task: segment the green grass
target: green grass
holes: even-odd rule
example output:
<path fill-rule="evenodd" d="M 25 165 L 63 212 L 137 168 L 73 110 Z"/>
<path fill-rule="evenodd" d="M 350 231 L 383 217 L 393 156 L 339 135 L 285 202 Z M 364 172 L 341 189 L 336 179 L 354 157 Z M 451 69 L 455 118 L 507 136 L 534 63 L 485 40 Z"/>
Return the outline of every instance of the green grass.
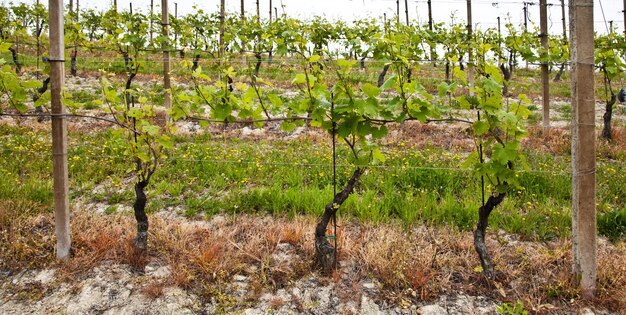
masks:
<path fill-rule="evenodd" d="M 333 187 L 330 148 L 328 144 L 297 141 L 248 140 L 201 135 L 192 137 L 176 137 L 176 149 L 170 152 L 148 188 L 150 211 L 158 211 L 168 207 L 182 207 L 186 215 L 224 213 L 240 213 L 303 214 L 320 215 L 332 196 Z M 463 153 L 453 153 L 434 147 L 422 150 L 401 146 L 386 147 L 388 159 L 384 166 L 369 168 L 356 191 L 341 208 L 340 214 L 374 222 L 400 221 L 405 224 L 451 225 L 466 230 L 473 229 L 481 201 L 479 180 L 465 170 L 457 169 L 463 158 Z M 490 225 L 492 229 L 501 229 L 535 240 L 545 240 L 560 236 L 568 236 L 570 232 L 571 178 L 566 174 L 553 171 L 569 169 L 569 158 L 528 152 L 527 156 L 531 169 L 538 172 L 520 172 L 519 180 L 523 188 L 508 196 L 491 216 Z M 132 187 L 132 162 L 125 154 L 124 141 L 111 131 L 85 134 L 70 134 L 71 148 L 69 152 L 71 196 L 109 204 L 107 213 L 116 211 L 118 204 L 131 205 L 134 197 Z M 0 178 L 0 199 L 25 199 L 37 202 L 47 209 L 52 205 L 51 180 L 50 141 L 45 131 L 33 132 L 14 127 L 0 126 L 0 172 L 6 175 Z M 600 161 L 598 172 L 598 205 L 600 233 L 614 239 L 624 237 L 626 226 L 626 192 L 622 190 L 626 175 L 619 161 Z M 345 182 L 353 170 L 341 157 L 337 169 L 339 187 Z M 346 156 L 345 147 L 339 147 L 339 157 Z"/>
<path fill-rule="evenodd" d="M 569 121 L 571 120 L 572 108 L 570 104 L 565 104 L 558 109 L 561 112 L 563 120 Z"/>

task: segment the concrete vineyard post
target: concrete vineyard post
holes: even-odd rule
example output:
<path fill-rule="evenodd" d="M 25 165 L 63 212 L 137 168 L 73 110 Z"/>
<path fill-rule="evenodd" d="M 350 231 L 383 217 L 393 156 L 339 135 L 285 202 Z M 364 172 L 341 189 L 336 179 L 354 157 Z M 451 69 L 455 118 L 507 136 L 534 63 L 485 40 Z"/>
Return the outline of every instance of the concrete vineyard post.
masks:
<path fill-rule="evenodd" d="M 62 0 L 49 0 L 49 36 L 50 40 L 49 55 L 50 69 L 52 128 L 53 172 L 54 206 L 55 210 L 56 255 L 57 259 L 68 259 L 70 255 L 71 242 L 70 235 L 70 218 L 68 188 L 67 135 L 67 127 L 64 115 L 66 111 L 61 100 L 64 81 L 64 9 Z"/>
<path fill-rule="evenodd" d="M 161 0 L 162 12 L 162 29 L 164 40 L 162 44 L 163 56 L 163 63 L 164 97 L 164 106 L 167 110 L 171 108 L 171 97 L 170 66 L 170 60 L 169 29 L 168 1 L 169 0 Z M 169 120 L 166 114 L 165 121 Z"/>
<path fill-rule="evenodd" d="M 543 131 L 544 137 L 549 132 L 550 124 L 550 106 L 549 83 L 549 76 L 548 61 L 544 59 L 541 64 L 542 82 L 543 108 Z M 547 0 L 540 0 L 539 4 L 540 12 L 540 33 L 541 45 L 545 52 L 545 56 L 547 59 L 549 51 L 547 15 Z"/>
<path fill-rule="evenodd" d="M 474 90 L 473 92 L 474 85 L 473 62 L 473 56 L 472 45 L 471 45 L 473 33 L 472 28 L 472 15 L 471 0 L 467 0 L 467 29 L 468 51 L 468 62 L 467 73 L 470 90 L 470 96 L 474 96 Z"/>
<path fill-rule="evenodd" d="M 582 296 L 587 299 L 593 298 L 596 290 L 597 264 L 596 259 L 596 186 L 595 135 L 594 47 L 593 0 L 570 0 L 570 19 L 572 74 L 571 78 L 572 100 L 572 201 L 572 229 L 573 255 L 573 271 L 575 279 L 580 285 L 582 290 Z"/>

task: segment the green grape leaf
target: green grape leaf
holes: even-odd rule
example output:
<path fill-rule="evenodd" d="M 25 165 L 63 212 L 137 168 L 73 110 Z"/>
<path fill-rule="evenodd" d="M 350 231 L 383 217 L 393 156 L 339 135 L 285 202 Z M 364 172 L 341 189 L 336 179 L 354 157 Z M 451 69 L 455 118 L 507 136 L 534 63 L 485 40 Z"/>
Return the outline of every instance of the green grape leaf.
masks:
<path fill-rule="evenodd" d="M 285 121 L 280 125 L 280 129 L 286 132 L 290 132 L 292 131 L 297 127 L 295 123 L 291 121 Z"/>
<path fill-rule="evenodd" d="M 362 91 L 369 97 L 375 98 L 381 94 L 381 89 L 369 83 L 365 83 L 361 88 Z"/>
<path fill-rule="evenodd" d="M 172 140 L 169 136 L 165 135 L 160 135 L 162 136 L 158 137 L 157 142 L 163 146 L 164 148 L 171 149 L 174 147 L 174 144 Z"/>
<path fill-rule="evenodd" d="M 300 74 L 296 74 L 295 78 L 292 80 L 292 84 L 297 85 L 306 83 L 306 78 L 305 74 L 299 73 Z"/>
<path fill-rule="evenodd" d="M 383 84 L 380 88 L 381 90 L 385 90 L 389 89 L 395 85 L 398 78 L 397 79 L 397 75 L 393 75 L 383 83 Z"/>
<path fill-rule="evenodd" d="M 267 96 L 271 104 L 275 106 L 276 107 L 280 107 L 283 105 L 283 101 L 277 95 L 273 94 L 268 94 Z"/>
<path fill-rule="evenodd" d="M 146 124 L 142 128 L 143 132 L 147 133 L 149 135 L 154 136 L 158 134 L 160 129 L 160 127 L 159 126 Z"/>
<path fill-rule="evenodd" d="M 309 57 L 308 60 L 309 63 L 314 63 L 320 60 L 321 57 L 318 55 L 313 55 Z"/>
<path fill-rule="evenodd" d="M 381 138 L 385 137 L 388 133 L 388 128 L 384 125 L 379 128 L 372 128 L 371 132 L 372 136 L 372 137 L 380 139 Z"/>
<path fill-rule="evenodd" d="M 21 84 L 23 88 L 30 89 L 38 88 L 42 86 L 42 84 L 40 81 L 36 80 L 28 80 L 21 83 Z"/>
<path fill-rule="evenodd" d="M 343 138 L 344 138 L 348 137 L 351 133 L 355 131 L 358 125 L 358 120 L 360 119 L 356 116 L 352 115 L 347 117 L 342 121 L 338 124 L 337 131 L 338 135 Z"/>
<path fill-rule="evenodd" d="M 503 165 L 507 164 L 510 161 L 514 161 L 517 155 L 519 147 L 519 143 L 515 142 L 510 142 L 505 144 L 505 146 L 500 145 L 496 145 L 493 152 L 493 159 L 499 163 Z"/>
<path fill-rule="evenodd" d="M 475 135 L 479 136 L 487 134 L 489 131 L 489 127 L 490 129 L 489 123 L 484 121 L 477 121 L 473 123 L 473 128 Z"/>
<path fill-rule="evenodd" d="M 375 148 L 373 149 L 372 150 L 372 155 L 373 161 L 375 164 L 379 162 L 383 164 L 386 160 L 385 156 L 379 148 Z"/>

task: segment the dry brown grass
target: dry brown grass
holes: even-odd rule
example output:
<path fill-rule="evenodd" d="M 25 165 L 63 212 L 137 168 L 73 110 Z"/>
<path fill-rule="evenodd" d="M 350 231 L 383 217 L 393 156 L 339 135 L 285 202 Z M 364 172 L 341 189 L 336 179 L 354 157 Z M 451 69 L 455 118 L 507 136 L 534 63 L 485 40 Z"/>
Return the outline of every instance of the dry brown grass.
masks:
<path fill-rule="evenodd" d="M 311 273 L 313 257 L 313 232 L 315 217 L 298 217 L 291 219 L 240 215 L 213 222 L 190 222 L 183 219 L 167 219 L 151 215 L 151 221 L 148 256 L 138 257 L 131 246 L 135 227 L 133 217 L 121 215 L 103 216 L 76 211 L 72 217 L 73 258 L 67 262 L 54 262 L 52 215 L 28 215 L 28 205 L 3 202 L 0 206 L 1 255 L 2 269 L 58 267 L 60 276 L 65 280 L 79 279 L 86 276 L 93 267 L 103 263 L 127 264 L 139 269 L 149 262 L 170 266 L 171 272 L 169 277 L 144 284 L 142 291 L 148 296 L 159 297 L 166 286 L 174 285 L 191 290 L 204 299 L 221 294 L 221 284 L 232 282 L 232 277 L 237 274 L 248 276 L 253 293 L 280 288 Z M 439 295 L 454 292 L 487 296 L 505 302 L 523 301 L 525 307 L 539 313 L 568 312 L 589 304 L 617 311 L 626 309 L 626 254 L 626 246 L 623 242 L 615 245 L 600 241 L 598 255 L 598 295 L 596 300 L 584 302 L 579 299 L 579 291 L 572 283 L 570 274 L 571 244 L 567 239 L 546 243 L 516 242 L 500 242 L 494 233 L 489 234 L 488 241 L 498 273 L 497 281 L 486 281 L 476 269 L 480 265 L 473 248 L 471 233 L 445 227 L 423 227 L 404 228 L 396 224 L 365 224 L 353 222 L 340 222 L 338 237 L 340 248 L 341 271 L 324 280 L 346 286 L 346 300 L 362 291 L 361 283 L 370 277 L 377 279 L 383 287 L 382 299 L 415 301 L 434 299 Z M 284 248 L 288 249 L 286 260 Z"/>
<path fill-rule="evenodd" d="M 272 309 L 276 310 L 282 307 L 285 303 L 285 302 L 282 298 L 278 297 L 274 297 L 269 301 L 269 305 Z"/>
<path fill-rule="evenodd" d="M 565 156 L 571 154 L 571 133 L 569 129 L 565 128 L 552 128 L 546 136 L 543 135 L 542 128 L 538 126 L 528 127 L 529 136 L 522 141 L 525 148 L 531 151 Z M 613 127 L 612 132 L 613 138 L 610 142 L 600 138 L 600 130 L 597 131 L 597 155 L 607 159 L 617 159 L 626 156 L 626 129 L 621 127 Z"/>
<path fill-rule="evenodd" d="M 468 125 L 464 124 L 455 124 L 443 123 L 439 124 L 433 123 L 426 124 L 414 121 L 398 124 L 393 124 L 389 125 L 390 134 L 385 139 L 389 144 L 394 145 L 402 142 L 408 147 L 419 149 L 437 147 L 444 148 L 448 150 L 465 152 L 475 150 L 475 144 L 472 136 L 468 131 Z"/>
<path fill-rule="evenodd" d="M 39 205 L 25 201 L 21 202 L 0 200 L 0 269 L 11 270 L 22 268 L 40 268 L 53 259 L 54 255 L 54 222 L 50 216 L 42 215 L 36 215 Z"/>
<path fill-rule="evenodd" d="M 571 153 L 571 134 L 569 129 L 561 128 L 551 128 L 546 136 L 544 136 L 542 127 L 538 126 L 533 126 L 528 129 L 528 137 L 523 140 L 523 144 L 526 149 L 534 152 L 549 153 L 555 155 L 565 155 Z"/>
<path fill-rule="evenodd" d="M 142 293 L 151 298 L 154 299 L 158 298 L 162 296 L 164 292 L 164 287 L 168 284 L 161 281 L 153 281 L 148 284 L 141 289 Z"/>

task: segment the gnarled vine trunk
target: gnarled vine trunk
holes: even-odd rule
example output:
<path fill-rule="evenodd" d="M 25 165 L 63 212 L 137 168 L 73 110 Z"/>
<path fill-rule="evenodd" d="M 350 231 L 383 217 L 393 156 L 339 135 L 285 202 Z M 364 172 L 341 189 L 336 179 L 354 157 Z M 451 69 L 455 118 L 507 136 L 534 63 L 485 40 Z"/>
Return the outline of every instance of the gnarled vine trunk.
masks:
<path fill-rule="evenodd" d="M 21 67 L 23 66 L 19 63 L 17 50 L 13 47 L 10 47 L 9 50 L 11 52 L 13 61 L 16 67 L 16 72 L 18 75 L 21 71 Z"/>
<path fill-rule="evenodd" d="M 37 102 L 41 96 L 43 94 L 47 91 L 49 83 L 50 83 L 50 77 L 47 77 L 46 79 L 42 81 L 42 86 L 37 89 L 37 93 L 33 96 L 33 102 Z M 36 106 L 35 109 L 35 113 L 39 115 L 38 116 L 37 121 L 41 123 L 42 122 L 44 121 L 43 110 L 42 106 Z"/>
<path fill-rule="evenodd" d="M 194 56 L 193 63 L 191 70 L 194 71 L 199 67 L 199 62 L 200 56 L 201 55 L 197 54 Z"/>
<path fill-rule="evenodd" d="M 77 76 L 77 50 L 73 50 L 71 54 L 71 75 L 75 77 Z"/>
<path fill-rule="evenodd" d="M 136 249 L 144 252 L 147 248 L 148 228 L 149 227 L 148 218 L 146 214 L 145 209 L 147 201 L 147 197 L 144 191 L 148 183 L 147 181 L 138 181 L 134 186 L 136 197 L 135 201 L 133 205 L 134 214 L 137 222 L 137 234 L 134 243 Z"/>
<path fill-rule="evenodd" d="M 377 86 L 380 87 L 384 84 L 385 80 L 385 77 L 389 69 L 390 65 L 391 64 L 385 64 L 382 71 L 379 75 L 377 83 Z"/>
<path fill-rule="evenodd" d="M 553 80 L 554 82 L 558 82 L 560 81 L 562 76 L 564 72 L 565 66 L 565 62 L 564 62 L 560 64 L 559 71 Z"/>
<path fill-rule="evenodd" d="M 474 247 L 479 256 L 484 276 L 489 279 L 493 279 L 495 276 L 495 272 L 488 249 L 485 242 L 486 233 L 486 229 L 488 225 L 488 217 L 495 207 L 496 207 L 502 202 L 506 194 L 504 193 L 497 193 L 494 195 L 490 196 L 485 204 L 479 208 L 479 218 L 477 226 L 474 232 Z"/>
<path fill-rule="evenodd" d="M 324 273 L 330 273 L 335 268 L 337 259 L 335 255 L 335 248 L 328 241 L 326 237 L 326 230 L 331 219 L 336 213 L 340 205 L 342 205 L 353 191 L 361 176 L 364 172 L 364 168 L 357 168 L 354 172 L 352 176 L 341 191 L 335 195 L 332 202 L 326 205 L 324 213 L 317 225 L 315 231 L 315 239 L 316 261 L 318 265 Z"/>
<path fill-rule="evenodd" d="M 602 132 L 602 137 L 607 140 L 611 140 L 612 138 L 612 131 L 611 124 L 613 107 L 616 102 L 616 96 L 611 90 L 611 98 L 610 100 L 606 102 L 605 112 L 603 116 L 603 120 L 604 124 Z"/>
<path fill-rule="evenodd" d="M 259 75 L 260 67 L 261 67 L 262 63 L 262 57 L 260 52 L 256 52 L 254 55 L 257 60 L 255 65 L 254 76 L 256 79 Z"/>
<path fill-rule="evenodd" d="M 508 83 L 512 76 L 512 68 L 506 68 L 508 67 L 504 64 L 500 64 L 500 69 L 503 75 L 503 84 L 502 95 L 507 95 L 508 93 Z"/>

